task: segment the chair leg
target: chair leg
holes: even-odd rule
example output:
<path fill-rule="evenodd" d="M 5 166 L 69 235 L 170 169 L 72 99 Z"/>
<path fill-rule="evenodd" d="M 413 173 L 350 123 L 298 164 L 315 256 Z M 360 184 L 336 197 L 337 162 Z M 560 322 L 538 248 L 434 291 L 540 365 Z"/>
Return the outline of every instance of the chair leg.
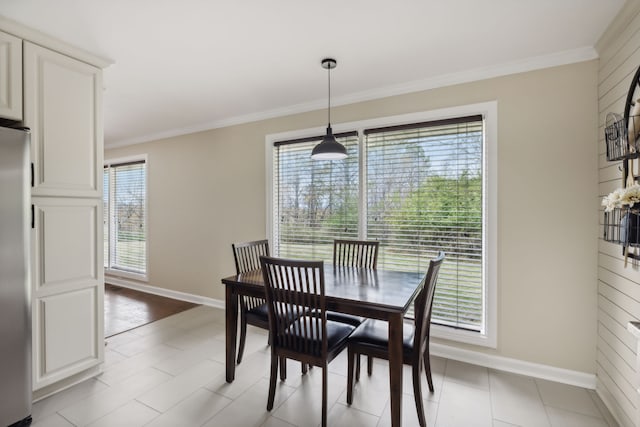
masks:
<path fill-rule="evenodd" d="M 423 404 L 420 377 L 420 368 L 419 364 L 412 366 L 412 376 L 413 380 L 414 396 L 419 423 L 420 427 L 426 427 L 426 423 Z"/>
<path fill-rule="evenodd" d="M 285 357 L 281 357 L 279 358 L 280 368 L 280 377 L 281 381 L 285 381 L 287 376 L 286 367 L 286 359 Z"/>
<path fill-rule="evenodd" d="M 301 362 L 301 371 L 302 375 L 305 375 L 307 372 L 307 364 L 303 362 Z"/>
<path fill-rule="evenodd" d="M 353 396 L 353 384 L 354 370 L 355 354 L 352 349 L 348 348 L 348 367 L 347 390 L 347 404 L 350 405 L 352 404 Z M 359 354 L 358 357 L 359 359 Z"/>
<path fill-rule="evenodd" d="M 373 364 L 373 357 L 369 355 L 368 357 L 367 355 L 367 371 L 369 376 L 373 375 L 372 374 Z"/>
<path fill-rule="evenodd" d="M 360 355 L 359 353 L 355 353 L 354 355 L 356 364 L 355 371 L 355 380 L 356 382 L 359 381 L 360 375 Z"/>
<path fill-rule="evenodd" d="M 433 385 L 431 369 L 430 364 L 430 360 L 429 355 L 425 355 L 423 358 L 425 373 L 428 385 L 430 392 L 434 393 L 434 385 Z"/>
<path fill-rule="evenodd" d="M 327 381 L 327 375 L 328 367 L 325 361 L 323 368 L 323 372 L 322 395 L 322 427 L 327 427 L 327 390 L 328 386 Z"/>
<path fill-rule="evenodd" d="M 246 317 L 246 313 L 241 309 L 240 320 L 240 336 L 238 354 L 237 360 L 237 364 L 240 364 L 242 359 L 245 347 L 247 327 Z"/>
<path fill-rule="evenodd" d="M 271 366 L 270 379 L 268 399 L 267 408 L 268 412 L 272 410 L 274 403 L 276 383 L 278 372 L 278 365 L 279 359 L 276 354 L 272 352 L 271 359 Z"/>

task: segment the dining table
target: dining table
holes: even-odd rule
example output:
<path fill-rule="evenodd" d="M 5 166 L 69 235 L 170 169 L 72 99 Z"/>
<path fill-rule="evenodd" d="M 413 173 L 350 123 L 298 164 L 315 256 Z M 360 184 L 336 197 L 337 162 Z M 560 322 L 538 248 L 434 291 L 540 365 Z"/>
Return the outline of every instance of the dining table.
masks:
<path fill-rule="evenodd" d="M 412 302 L 423 286 L 424 275 L 420 273 L 336 266 L 325 262 L 324 266 L 326 309 L 332 311 L 369 318 L 388 321 L 390 403 L 391 425 L 397 427 L 401 425 L 403 366 L 403 319 Z M 235 378 L 238 311 L 238 295 L 265 297 L 264 283 L 261 269 L 251 271 L 223 278 L 222 282 L 225 287 L 226 381 L 230 384 Z"/>

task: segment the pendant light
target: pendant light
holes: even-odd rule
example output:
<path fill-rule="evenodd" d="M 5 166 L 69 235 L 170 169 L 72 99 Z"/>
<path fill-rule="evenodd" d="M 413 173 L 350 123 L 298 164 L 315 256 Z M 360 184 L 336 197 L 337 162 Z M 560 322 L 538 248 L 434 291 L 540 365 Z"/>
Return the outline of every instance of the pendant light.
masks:
<path fill-rule="evenodd" d="M 347 152 L 345 147 L 337 141 L 334 135 L 333 136 L 330 120 L 330 110 L 331 106 L 330 99 L 331 95 L 330 76 L 330 70 L 336 67 L 337 63 L 335 59 L 330 58 L 326 58 L 321 61 L 322 67 L 328 70 L 328 124 L 326 134 L 321 142 L 314 147 L 311 156 L 313 160 L 340 160 L 347 157 Z"/>

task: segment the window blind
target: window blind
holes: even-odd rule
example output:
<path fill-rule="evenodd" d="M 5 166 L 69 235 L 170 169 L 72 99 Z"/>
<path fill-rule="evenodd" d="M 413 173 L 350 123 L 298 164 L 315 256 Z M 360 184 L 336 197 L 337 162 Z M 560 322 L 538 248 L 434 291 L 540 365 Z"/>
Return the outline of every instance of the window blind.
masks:
<path fill-rule="evenodd" d="M 110 221 L 109 204 L 109 170 L 108 166 L 105 166 L 103 172 L 103 257 L 104 269 L 109 268 L 109 238 Z"/>
<path fill-rule="evenodd" d="M 146 164 L 143 160 L 119 164 L 110 164 L 105 169 L 105 175 L 103 179 L 105 197 L 103 201 L 105 205 L 105 264 L 106 268 L 146 275 L 146 238 Z"/>
<path fill-rule="evenodd" d="M 359 197 L 358 138 L 355 132 L 335 134 L 338 141 L 346 147 L 348 156 L 345 160 L 339 162 L 331 161 L 315 161 L 311 159 L 311 150 L 322 140 L 322 136 L 293 140 L 274 142 L 273 159 L 274 172 L 273 215 L 275 228 L 273 245 L 277 256 L 288 258 L 316 259 L 332 262 L 333 240 L 337 238 L 358 238 L 358 203 Z"/>
<path fill-rule="evenodd" d="M 477 331 L 483 329 L 483 230 L 482 210 L 483 202 L 482 179 L 483 123 L 481 115 L 439 121 L 365 130 L 366 164 L 366 238 L 381 241 L 377 268 L 396 270 L 427 272 L 429 260 L 441 249 L 448 255 L 441 268 L 433 305 L 432 322 Z"/>
<path fill-rule="evenodd" d="M 335 162 L 311 161 L 310 153 L 321 137 L 274 143 L 273 155 L 273 252 L 280 257 L 332 260 L 332 241 L 337 238 L 380 240 L 378 268 L 426 273 L 429 261 L 441 249 L 448 254 L 440 271 L 433 308 L 432 321 L 442 325 L 484 333 L 485 301 L 483 230 L 483 179 L 484 122 L 482 116 L 477 115 L 398 126 L 364 129 L 360 144 L 356 132 L 341 136 L 340 141 L 348 150 L 348 159 Z"/>

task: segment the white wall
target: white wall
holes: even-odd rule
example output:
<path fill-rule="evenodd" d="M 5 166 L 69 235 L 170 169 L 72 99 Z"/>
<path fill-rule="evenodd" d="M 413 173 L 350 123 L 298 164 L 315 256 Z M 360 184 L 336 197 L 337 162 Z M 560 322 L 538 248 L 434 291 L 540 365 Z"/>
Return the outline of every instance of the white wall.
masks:
<path fill-rule="evenodd" d="M 338 107 L 331 112 L 335 122 L 347 122 L 496 100 L 498 104 L 498 350 L 470 348 L 492 354 L 588 373 L 595 374 L 597 309 L 597 147 L 597 60 Z M 219 279 L 234 273 L 231 242 L 262 238 L 266 235 L 264 140 L 267 134 L 324 126 L 327 112 L 318 111 L 224 128 L 106 151 L 105 159 L 148 153 L 149 191 L 149 285 L 220 299 L 225 295 Z"/>
<path fill-rule="evenodd" d="M 640 270 L 637 265 L 624 266 L 621 246 L 599 240 L 598 274 L 597 391 L 623 427 L 633 425 L 638 398 L 635 390 L 636 360 L 636 339 L 626 330 L 627 322 L 640 318 Z M 599 197 L 603 196 L 621 186 L 620 162 L 607 162 L 605 154 L 604 127 L 607 112 L 623 114 L 626 97 L 634 74 L 640 64 L 640 3 L 634 0 L 629 2 L 601 40 L 598 47 L 600 58 L 598 77 L 599 115 L 598 147 L 599 153 Z M 604 222 L 601 208 L 599 212 L 600 223 Z M 602 227 L 598 234 L 602 237 Z"/>

